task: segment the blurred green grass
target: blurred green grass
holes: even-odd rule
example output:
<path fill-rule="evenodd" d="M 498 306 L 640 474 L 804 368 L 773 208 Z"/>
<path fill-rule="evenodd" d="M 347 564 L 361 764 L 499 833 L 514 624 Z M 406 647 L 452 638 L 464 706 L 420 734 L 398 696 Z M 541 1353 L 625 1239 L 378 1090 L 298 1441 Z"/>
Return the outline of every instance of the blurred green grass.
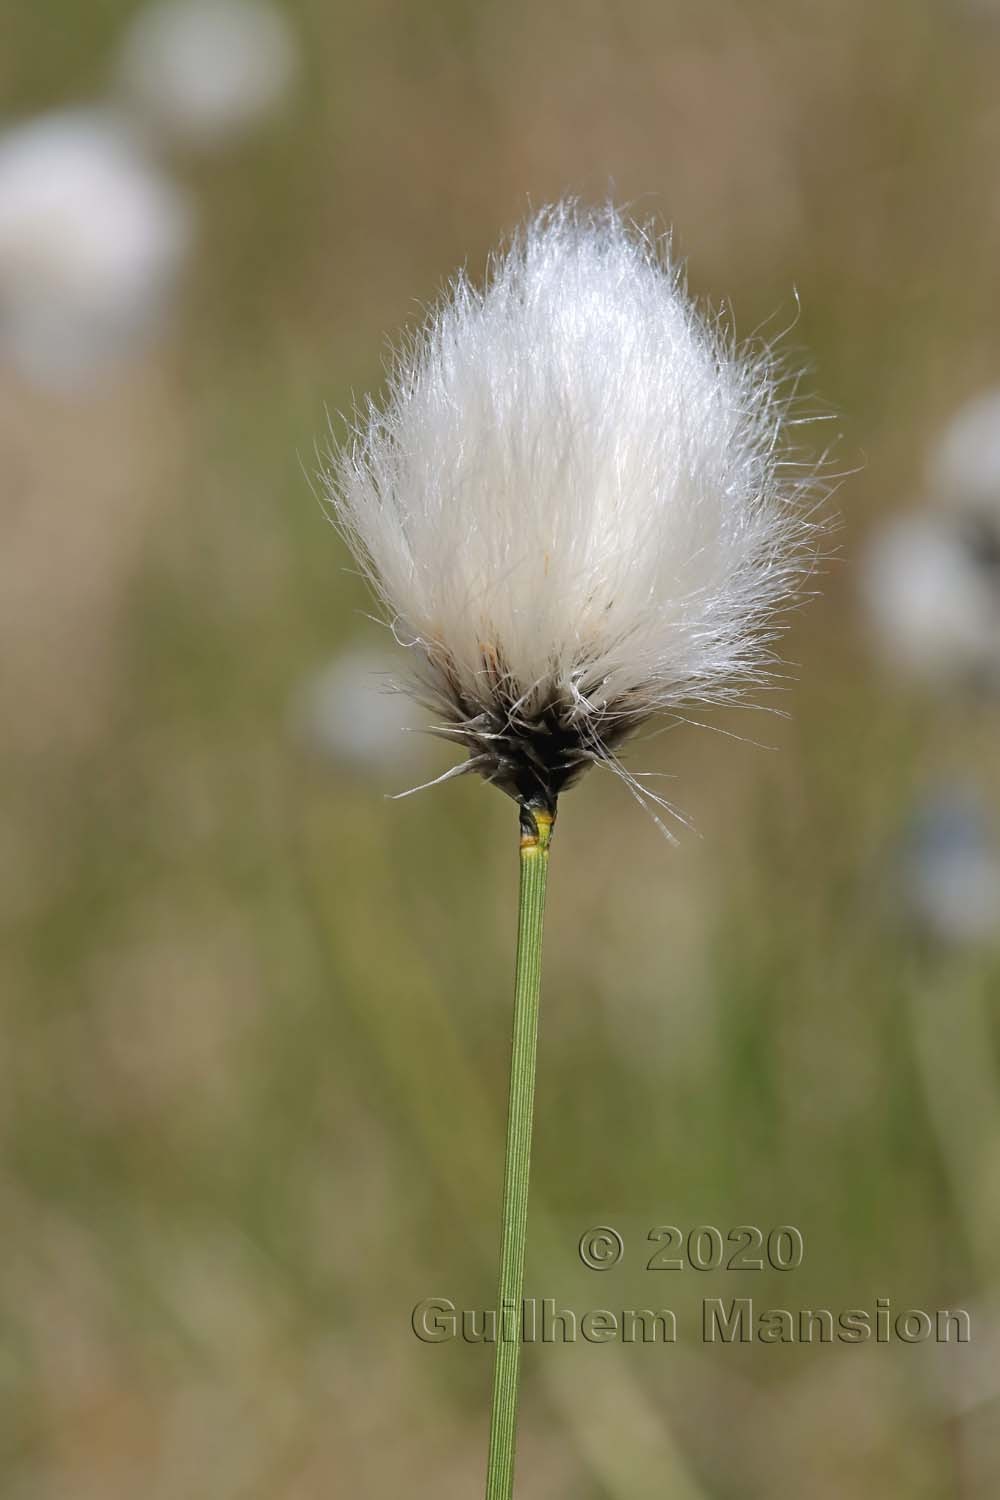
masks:
<path fill-rule="evenodd" d="M 385 335 L 415 315 L 457 263 L 479 267 L 497 232 L 555 193 L 614 194 L 672 224 L 695 290 L 732 303 L 739 330 L 791 322 L 823 400 L 840 414 L 841 552 L 788 640 L 797 679 L 780 701 L 789 721 L 732 713 L 712 723 L 775 745 L 767 752 L 691 727 L 643 747 L 703 834 L 668 849 L 613 779 L 595 776 L 564 802 L 553 864 L 540 1063 L 530 1283 L 579 1307 L 612 1295 L 575 1265 L 575 1241 L 590 1223 L 677 1224 L 797 1223 L 807 1242 L 803 1268 L 748 1290 L 780 1305 L 970 1306 L 975 1349 L 821 1348 L 529 1349 L 519 1492 L 524 1496 L 993 1496 L 1000 1468 L 995 1415 L 997 966 L 930 959 L 885 918 L 883 851 L 925 775 L 964 766 L 998 794 L 994 719 L 973 723 L 899 694 L 870 668 L 854 617 L 852 562 L 872 520 L 915 494 L 934 424 L 995 371 L 1000 27 L 951 4 L 697 5 L 289 5 L 305 42 L 306 81 L 284 120 L 222 161 L 180 164 L 204 216 L 200 253 L 170 341 L 125 383 L 62 402 L 0 384 L 8 563 L 32 581 L 27 601 L 5 625 L 2 1049 L 2 1484 L 10 1500 L 227 1497 L 475 1493 L 484 1463 L 490 1358 L 480 1346 L 421 1347 L 408 1328 L 413 1303 L 435 1293 L 476 1308 L 492 1301 L 516 870 L 513 808 L 464 782 L 393 804 L 383 783 L 307 765 L 287 733 L 287 700 L 303 674 L 346 640 L 378 638 L 366 597 L 307 482 L 327 417 L 379 380 Z M 85 98 L 101 88 L 126 5 L 15 4 L 6 16 L 0 87 L 10 116 Z M 685 1275 L 679 1290 L 630 1279 L 621 1295 L 675 1300 L 735 1293 L 722 1277 Z"/>

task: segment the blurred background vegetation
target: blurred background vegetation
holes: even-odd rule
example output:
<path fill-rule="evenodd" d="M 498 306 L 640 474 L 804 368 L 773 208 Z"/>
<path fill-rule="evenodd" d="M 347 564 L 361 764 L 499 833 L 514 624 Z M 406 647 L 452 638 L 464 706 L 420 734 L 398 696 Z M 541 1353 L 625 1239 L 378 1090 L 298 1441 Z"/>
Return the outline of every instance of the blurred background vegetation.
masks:
<path fill-rule="evenodd" d="M 838 554 L 787 640 L 796 668 L 775 715 L 728 712 L 636 747 L 629 763 L 677 777 L 669 792 L 699 829 L 671 849 L 614 778 L 594 774 L 564 802 L 553 856 L 527 1290 L 577 1308 L 670 1305 L 691 1331 L 700 1297 L 752 1295 L 759 1306 L 969 1307 L 971 1346 L 708 1347 L 690 1332 L 673 1347 L 534 1346 L 525 1351 L 518 1495 L 592 1500 L 995 1496 L 1000 1479 L 998 964 L 989 940 L 945 943 L 902 913 L 895 848 L 930 786 L 959 784 L 998 809 L 997 709 L 981 695 L 928 693 L 879 666 L 858 605 L 857 562 L 880 519 L 921 499 L 933 436 L 964 401 L 1000 379 L 996 309 L 1000 258 L 1000 7 L 949 0 L 527 2 L 294 0 L 283 11 L 300 61 L 279 108 L 225 149 L 150 145 L 197 219 L 191 250 L 159 335 L 113 366 L 54 389 L 7 362 L 0 373 L 3 999 L 0 1038 L 0 1485 L 8 1500 L 306 1500 L 334 1495 L 469 1497 L 483 1482 L 491 1351 L 480 1344 L 421 1345 L 409 1328 L 413 1303 L 436 1294 L 473 1309 L 491 1305 L 506 1083 L 516 870 L 514 807 L 470 779 L 397 803 L 383 796 L 448 766 L 446 746 L 387 750 L 379 719 L 352 739 L 358 685 L 309 686 L 330 662 L 386 647 L 364 589 L 312 492 L 327 416 L 381 381 L 386 334 L 413 320 L 458 263 L 478 271 L 499 233 L 564 191 L 621 201 L 669 226 L 697 293 L 728 304 L 740 334 L 784 328 L 835 422 L 813 435 L 842 473 Z M 5 1 L 0 96 L 7 125 L 106 97 L 133 4 Z M 645 1273 L 647 1229 L 663 1224 L 797 1224 L 806 1256 L 792 1273 Z M 575 1244 L 590 1223 L 616 1224 L 627 1240 L 623 1272 L 583 1271 Z"/>

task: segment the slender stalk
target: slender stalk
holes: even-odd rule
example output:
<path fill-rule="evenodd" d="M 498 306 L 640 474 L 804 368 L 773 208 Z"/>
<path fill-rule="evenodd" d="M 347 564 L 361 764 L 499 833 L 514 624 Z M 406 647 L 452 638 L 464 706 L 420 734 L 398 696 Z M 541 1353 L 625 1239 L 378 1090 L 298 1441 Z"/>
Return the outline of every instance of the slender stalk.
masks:
<path fill-rule="evenodd" d="M 554 815 L 541 810 L 524 808 L 521 820 L 519 907 L 513 1027 L 501 1233 L 495 1359 L 485 1500 L 510 1500 L 513 1484 L 521 1336 L 523 1285 L 537 1043 L 543 920 L 549 850 Z"/>

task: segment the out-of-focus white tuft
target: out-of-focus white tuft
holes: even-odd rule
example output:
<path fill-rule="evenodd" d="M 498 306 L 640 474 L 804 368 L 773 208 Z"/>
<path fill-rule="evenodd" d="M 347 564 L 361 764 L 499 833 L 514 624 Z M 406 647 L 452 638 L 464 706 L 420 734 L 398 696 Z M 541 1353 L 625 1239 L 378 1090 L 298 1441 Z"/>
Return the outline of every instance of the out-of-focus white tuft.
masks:
<path fill-rule="evenodd" d="M 921 512 L 889 521 L 875 534 L 864 557 L 861 578 L 863 597 L 877 646 L 889 670 L 936 687 L 963 686 L 977 688 L 1000 685 L 1000 588 L 990 569 L 981 563 L 972 540 L 947 516 Z"/>
<path fill-rule="evenodd" d="M 996 942 L 1000 933 L 1000 849 L 988 813 L 980 798 L 963 787 L 945 787 L 928 797 L 914 814 L 902 848 L 902 894 L 906 914 L 919 932 L 939 942 L 955 946 Z"/>
<path fill-rule="evenodd" d="M 265 0 L 157 0 L 139 12 L 126 34 L 119 57 L 119 82 L 126 97 L 166 134 L 190 146 L 211 148 L 231 141 L 275 113 L 286 98 L 298 67 L 298 50 L 292 30 L 281 11 Z"/>
<path fill-rule="evenodd" d="M 951 504 L 992 518 L 1000 534 L 1000 390 L 993 389 L 976 397 L 959 410 L 944 429 L 931 453 L 929 479 L 932 493 Z"/>
<path fill-rule="evenodd" d="M 386 654 L 366 648 L 348 647 L 300 683 L 290 705 L 290 726 L 297 740 L 318 757 L 366 774 L 411 770 L 426 758 L 424 737 L 414 732 L 415 706 L 394 682 L 399 665 Z"/>
<path fill-rule="evenodd" d="M 192 238 L 192 217 L 186 198 L 148 162 L 136 141 L 122 123 L 97 110 L 43 115 L 0 136 L 0 350 L 27 375 L 43 384 L 56 385 L 81 379 L 123 352 L 155 327 Z"/>
<path fill-rule="evenodd" d="M 813 472 L 782 449 L 783 402 L 769 351 L 748 354 L 696 311 L 662 245 L 609 208 L 592 214 L 566 203 L 543 211 L 493 261 L 484 291 L 462 275 L 396 360 L 383 408 L 368 402 L 348 440 L 336 448 L 327 478 L 334 512 L 387 607 L 397 638 L 410 646 L 426 693 L 444 717 L 444 731 L 469 748 L 471 766 L 523 803 L 548 803 L 592 761 L 615 763 L 611 748 L 651 715 L 695 702 L 722 702 L 772 675 L 777 611 L 799 591 L 815 547 Z"/>

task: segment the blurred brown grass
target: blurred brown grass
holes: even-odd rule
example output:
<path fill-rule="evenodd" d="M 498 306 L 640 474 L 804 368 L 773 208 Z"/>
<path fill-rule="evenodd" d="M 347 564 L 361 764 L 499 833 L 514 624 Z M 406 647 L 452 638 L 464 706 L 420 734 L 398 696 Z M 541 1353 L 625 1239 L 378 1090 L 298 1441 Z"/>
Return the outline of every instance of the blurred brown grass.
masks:
<path fill-rule="evenodd" d="M 229 1497 L 475 1493 L 483 1470 L 490 1359 L 480 1346 L 421 1347 L 408 1328 L 412 1304 L 439 1292 L 475 1308 L 491 1302 L 515 877 L 512 809 L 474 784 L 387 804 L 384 784 L 307 765 L 287 736 L 287 701 L 301 675 L 347 639 L 373 639 L 365 595 L 306 480 L 327 415 L 379 380 L 385 333 L 412 319 L 459 262 L 478 268 L 499 231 L 560 192 L 614 197 L 671 225 L 696 291 L 730 304 L 740 332 L 792 324 L 821 401 L 839 414 L 840 554 L 788 639 L 797 678 L 780 702 L 792 717 L 716 716 L 715 726 L 773 744 L 767 752 L 694 728 L 660 737 L 646 751 L 702 833 L 670 851 L 612 778 L 595 777 L 565 802 L 553 864 L 534 1179 L 538 1217 L 529 1281 L 580 1308 L 613 1295 L 574 1268 L 576 1238 L 593 1221 L 629 1226 L 796 1222 L 807 1239 L 803 1269 L 749 1290 L 780 1305 L 968 1305 L 976 1316 L 973 1348 L 532 1349 L 526 1355 L 520 1495 L 982 1497 L 996 1493 L 996 966 L 930 961 L 884 918 L 882 854 L 915 787 L 936 768 L 974 770 L 998 796 L 995 718 L 968 719 L 899 692 L 870 669 L 855 615 L 853 561 L 872 519 L 918 494 L 928 437 L 954 406 L 997 372 L 1000 21 L 959 4 L 523 4 L 333 5 L 289 4 L 308 61 L 303 86 L 283 120 L 220 161 L 180 163 L 204 218 L 198 257 L 169 340 L 124 380 L 61 400 L 0 380 L 3 771 L 2 1278 L 2 1490 L 14 1500 Z M 12 117 L 94 94 L 128 5 L 15 4 L 6 19 L 0 86 Z M 738 1290 L 689 1273 L 680 1288 L 629 1278 L 616 1295 L 682 1304 Z"/>

